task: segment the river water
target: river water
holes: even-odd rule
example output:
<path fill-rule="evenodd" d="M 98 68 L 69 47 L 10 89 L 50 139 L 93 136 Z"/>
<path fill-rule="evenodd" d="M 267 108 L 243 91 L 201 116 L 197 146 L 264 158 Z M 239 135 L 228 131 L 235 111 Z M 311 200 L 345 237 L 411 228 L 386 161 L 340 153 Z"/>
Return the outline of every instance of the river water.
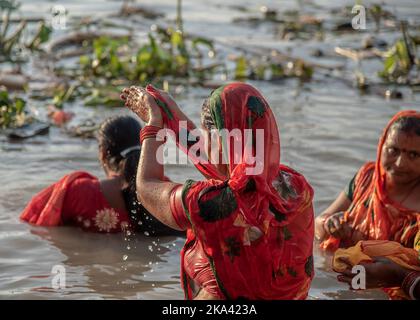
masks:
<path fill-rule="evenodd" d="M 36 137 L 20 142 L 13 142 L 0 135 L 0 299 L 183 299 L 179 274 L 179 254 L 184 239 L 171 237 L 151 238 L 141 234 L 129 236 L 121 234 L 111 235 L 93 234 L 69 227 L 50 228 L 34 227 L 20 222 L 18 216 L 25 205 L 35 193 L 72 170 L 85 170 L 104 178 L 97 159 L 97 145 L 95 141 L 69 137 L 57 128 L 51 128 L 49 135 Z M 274 83 L 259 81 L 250 82 L 265 95 L 277 118 L 282 144 L 281 152 L 282 162 L 303 173 L 315 189 L 315 214 L 321 213 L 334 199 L 364 162 L 375 158 L 377 142 L 383 128 L 392 115 L 404 108 L 420 109 L 420 96 L 402 88 L 404 96 L 402 100 L 387 100 L 381 95 L 363 95 L 343 82 L 327 76 L 315 76 L 313 81 L 302 85 L 296 79 Z M 222 51 L 224 44 L 247 45 L 285 50 L 289 47 L 289 53 L 310 59 L 309 51 L 316 47 L 331 52 L 335 45 L 350 46 L 361 39 L 360 35 L 350 34 L 343 36 L 328 35 L 324 42 L 298 40 L 291 42 L 277 39 L 265 29 L 233 24 L 231 19 L 251 14 L 234 7 L 239 5 L 248 8 L 254 16 L 259 14 L 258 9 L 263 5 L 279 10 L 303 8 L 322 17 L 328 17 L 328 9 L 352 5 L 353 1 L 219 1 L 187 0 L 183 6 L 184 30 L 216 39 Z M 330 258 L 315 249 L 316 276 L 310 291 L 310 299 L 386 299 L 385 295 L 378 290 L 354 292 L 337 282 L 329 267 Z M 75 1 L 22 1 L 21 13 L 26 16 L 48 16 L 51 6 L 59 3 L 67 9 L 70 16 L 99 16 L 115 12 L 120 8 L 122 2 L 93 0 Z M 210 89 L 183 89 L 176 99 L 194 121 L 198 121 L 201 103 Z M 76 119 L 89 118 L 100 120 L 114 114 L 129 113 L 123 109 L 87 108 L 76 102 L 69 108 L 77 114 Z M 420 4 L 416 1 L 386 1 L 388 7 L 399 15 L 418 22 L 420 15 Z M 189 165 L 169 165 L 165 174 L 177 182 L 183 182 L 187 178 L 200 179 L 200 175 Z M 174 19 L 176 1 L 162 0 L 136 2 L 165 14 L 167 19 Z M 57 265 L 64 266 L 66 271 L 66 288 L 52 289 L 52 268 Z M 324 64 L 344 63 L 348 71 L 355 67 L 351 62 L 338 57 L 325 59 Z M 43 113 L 40 102 L 33 102 L 33 107 Z M 375 69 L 374 62 L 365 67 Z M 392 39 L 393 34 L 385 34 Z"/>

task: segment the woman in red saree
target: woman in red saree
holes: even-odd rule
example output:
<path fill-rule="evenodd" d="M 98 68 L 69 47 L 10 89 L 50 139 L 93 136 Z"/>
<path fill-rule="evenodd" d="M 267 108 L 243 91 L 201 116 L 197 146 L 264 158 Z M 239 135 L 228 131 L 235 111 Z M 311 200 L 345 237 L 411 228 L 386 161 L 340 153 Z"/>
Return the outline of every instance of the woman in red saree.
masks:
<path fill-rule="evenodd" d="M 139 134 L 141 127 L 137 120 L 128 116 L 118 116 L 107 119 L 101 126 L 98 135 L 99 149 L 99 158 L 107 177 L 103 181 L 86 172 L 80 171 L 67 174 L 57 182 L 46 188 L 33 197 L 20 216 L 21 219 L 35 225 L 45 226 L 76 225 L 87 231 L 113 233 L 128 229 L 147 232 L 151 235 L 174 233 L 174 231 L 161 223 L 151 215 L 144 208 L 136 199 L 134 178 L 137 170 L 137 164 L 140 154 Z"/>
<path fill-rule="evenodd" d="M 391 120 L 384 131 L 378 146 L 376 162 L 367 162 L 359 171 L 352 180 L 349 186 L 325 212 L 316 219 L 316 235 L 322 241 L 321 248 L 335 250 L 340 247 L 346 248 L 354 245 L 361 240 L 379 240 L 394 241 L 414 251 L 420 248 L 414 239 L 419 239 L 420 221 L 420 113 L 416 111 L 403 111 L 396 114 Z M 388 251 L 393 244 L 382 246 L 373 246 L 372 242 L 361 243 L 361 248 L 377 248 L 384 252 Z M 381 267 L 381 262 L 378 262 L 378 271 Z M 394 280 L 399 278 L 394 276 Z"/>
<path fill-rule="evenodd" d="M 234 83 L 216 89 L 204 103 L 201 116 L 204 135 L 200 136 L 198 142 L 182 141 L 180 132 L 192 133 L 196 127 L 181 111 L 169 95 L 150 86 L 146 89 L 134 87 L 124 90 L 121 97 L 126 101 L 126 105 L 148 124 L 142 131 L 143 148 L 137 176 L 137 188 L 139 199 L 152 214 L 167 225 L 180 230 L 187 230 L 187 240 L 181 254 L 182 284 L 187 299 L 306 299 L 313 276 L 313 243 L 314 221 L 312 204 L 313 190 L 303 176 L 287 166 L 280 164 L 280 143 L 276 121 L 268 104 L 262 95 L 252 86 L 242 83 Z M 178 147 L 186 152 L 195 165 L 207 179 L 203 181 L 187 180 L 184 185 L 163 181 L 164 167 L 157 159 L 162 158 L 162 139 L 155 139 L 158 132 L 164 126 L 174 131 Z M 229 132 L 236 131 L 243 139 L 248 129 L 253 136 L 241 143 L 240 152 L 221 135 L 222 130 Z M 217 151 L 210 150 L 210 131 L 216 133 Z M 204 147 L 204 152 L 191 152 L 198 144 Z M 184 126 L 179 129 L 179 122 L 184 120 Z"/>

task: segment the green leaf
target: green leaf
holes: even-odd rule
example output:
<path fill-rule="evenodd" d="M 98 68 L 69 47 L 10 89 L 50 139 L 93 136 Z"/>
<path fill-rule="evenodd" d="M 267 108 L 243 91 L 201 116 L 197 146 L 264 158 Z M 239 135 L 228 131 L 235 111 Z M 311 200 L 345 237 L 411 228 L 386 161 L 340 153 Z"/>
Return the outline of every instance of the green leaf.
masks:
<path fill-rule="evenodd" d="M 42 24 L 40 33 L 39 34 L 39 40 L 40 40 L 39 44 L 40 44 L 44 43 L 48 41 L 51 33 L 52 33 L 52 28 L 47 26 L 44 24 Z"/>
<path fill-rule="evenodd" d="M 247 78 L 248 63 L 246 58 L 243 55 L 236 60 L 235 77 L 236 80 L 243 80 Z"/>
<path fill-rule="evenodd" d="M 175 48 L 179 47 L 184 46 L 184 41 L 183 34 L 181 32 L 177 31 L 178 32 L 173 32 L 171 36 L 171 43 L 174 48 Z"/>
<path fill-rule="evenodd" d="M 396 55 L 394 55 L 387 58 L 386 59 L 384 63 L 384 70 L 383 70 L 387 75 L 391 75 L 395 69 L 396 63 Z"/>
<path fill-rule="evenodd" d="M 0 90 L 0 104 L 3 105 L 9 105 L 11 102 L 9 98 L 8 92 L 6 90 L 2 90 L 1 92 Z"/>
<path fill-rule="evenodd" d="M 18 97 L 15 101 L 15 103 L 16 113 L 19 114 L 23 112 L 24 110 L 24 106 L 25 108 L 26 103 L 23 99 L 19 98 Z"/>
<path fill-rule="evenodd" d="M 91 61 L 90 57 L 86 55 L 82 55 L 81 57 L 80 55 L 79 61 L 82 66 L 82 67 L 86 67 L 91 65 Z"/>

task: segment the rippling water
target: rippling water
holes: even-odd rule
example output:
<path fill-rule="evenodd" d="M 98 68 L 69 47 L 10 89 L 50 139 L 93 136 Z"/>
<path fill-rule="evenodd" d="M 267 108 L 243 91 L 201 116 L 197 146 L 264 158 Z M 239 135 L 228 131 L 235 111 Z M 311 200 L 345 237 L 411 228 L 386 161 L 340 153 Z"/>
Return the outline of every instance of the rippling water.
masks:
<path fill-rule="evenodd" d="M 33 299 L 67 298 L 72 299 L 183 299 L 179 278 L 179 254 L 184 239 L 170 237 L 152 238 L 141 235 L 126 236 L 122 234 L 110 235 L 92 234 L 70 227 L 50 228 L 34 227 L 20 222 L 18 216 L 25 205 L 36 192 L 60 178 L 63 174 L 75 170 L 85 170 L 104 178 L 97 159 L 97 146 L 95 141 L 70 138 L 56 128 L 52 128 L 49 135 L 37 137 L 18 143 L 0 137 L 0 298 Z M 264 93 L 277 118 L 282 142 L 281 154 L 282 162 L 303 173 L 315 189 L 315 206 L 317 215 L 334 199 L 364 162 L 375 158 L 377 142 L 383 128 L 393 114 L 406 107 L 420 110 L 419 95 L 404 94 L 404 100 L 386 101 L 383 97 L 374 95 L 363 96 L 342 82 L 326 77 L 301 86 L 296 80 L 288 80 L 280 83 L 256 82 L 251 83 Z M 232 18 L 245 14 L 232 8 L 237 2 L 232 0 L 216 1 L 184 1 L 185 29 L 216 38 L 221 43 L 250 44 L 278 48 L 291 48 L 293 52 L 307 56 L 310 48 L 318 46 L 328 50 L 338 43 L 352 43 L 352 36 L 333 38 L 323 43 L 305 42 L 287 42 L 276 40 L 269 34 L 255 32 L 251 27 L 247 28 L 231 25 Z M 386 297 L 379 291 L 352 292 L 336 281 L 329 267 L 330 258 L 316 250 L 315 260 L 316 274 L 310 293 L 310 299 L 380 299 Z M 60 1 L 74 16 L 90 12 L 100 15 L 118 10 L 121 2 L 84 0 L 86 1 Z M 210 90 L 204 89 L 191 89 L 182 92 L 176 100 L 198 122 L 201 103 Z M 79 117 L 102 119 L 112 114 L 127 113 L 122 109 L 86 108 L 76 103 L 72 107 Z M 418 20 L 420 13 L 419 1 L 388 1 L 400 14 Z M 169 165 L 166 174 L 175 181 L 183 182 L 185 177 L 201 179 L 192 166 Z M 44 15 L 55 2 L 43 1 L 23 1 L 23 15 Z M 296 1 L 250 1 L 242 1 L 240 4 L 256 10 L 261 4 L 275 8 L 296 8 Z M 67 285 L 65 289 L 52 289 L 52 269 L 54 265 L 65 265 Z M 165 14 L 173 19 L 175 1 L 137 1 Z M 331 6 L 330 1 L 315 1 L 322 6 Z M 352 4 L 352 1 L 338 1 L 335 5 Z M 311 1 L 300 1 L 306 6 L 311 7 Z M 317 7 L 316 12 L 323 14 L 322 9 Z"/>

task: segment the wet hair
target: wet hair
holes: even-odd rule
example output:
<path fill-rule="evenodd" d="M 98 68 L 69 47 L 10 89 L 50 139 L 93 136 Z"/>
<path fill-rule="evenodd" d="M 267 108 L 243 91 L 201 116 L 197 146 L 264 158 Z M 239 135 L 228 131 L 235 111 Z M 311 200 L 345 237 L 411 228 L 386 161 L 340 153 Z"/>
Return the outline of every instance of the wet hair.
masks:
<path fill-rule="evenodd" d="M 139 149 L 128 152 L 125 157 L 120 153 L 131 147 L 140 146 L 139 135 L 141 128 L 140 123 L 135 119 L 129 116 L 114 116 L 104 121 L 99 128 L 98 139 L 99 146 L 105 153 L 105 160 L 110 169 L 116 172 L 122 171 L 125 181 L 130 185 L 134 185 L 137 169 L 140 153 Z"/>
<path fill-rule="evenodd" d="M 206 129 L 210 131 L 216 128 L 215 122 L 214 121 L 211 115 L 210 106 L 210 98 L 208 98 L 204 100 L 202 107 L 201 118 L 201 122 Z"/>
<path fill-rule="evenodd" d="M 390 129 L 392 129 L 396 130 L 400 132 L 403 132 L 407 134 L 413 134 L 419 136 L 420 136 L 420 119 L 415 117 L 402 117 L 398 119 L 391 125 Z"/>
<path fill-rule="evenodd" d="M 140 146 L 140 141 L 139 137 L 141 126 L 139 122 L 131 116 L 120 115 L 109 118 L 102 123 L 99 129 L 98 136 L 98 140 L 99 148 L 105 152 L 105 160 L 107 165 L 111 170 L 121 173 L 128 186 L 122 192 L 126 208 L 132 222 L 136 226 L 136 231 L 140 231 L 150 235 L 174 235 L 183 234 L 164 225 L 146 210 L 142 204 L 137 200 L 136 183 L 136 179 L 138 164 L 140 156 L 140 148 L 129 150 L 129 148 Z M 121 153 L 128 149 L 128 152 L 122 155 Z"/>

